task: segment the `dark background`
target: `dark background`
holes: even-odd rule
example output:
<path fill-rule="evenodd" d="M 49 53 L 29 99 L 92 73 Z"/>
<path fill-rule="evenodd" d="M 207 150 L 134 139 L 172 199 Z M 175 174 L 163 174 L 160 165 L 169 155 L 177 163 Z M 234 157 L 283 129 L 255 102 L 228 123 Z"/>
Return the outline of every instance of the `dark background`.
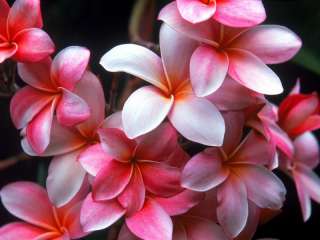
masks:
<path fill-rule="evenodd" d="M 92 51 L 91 66 L 92 70 L 103 78 L 104 86 L 107 91 L 110 84 L 110 77 L 98 64 L 100 58 L 107 50 L 116 45 L 128 42 L 128 23 L 134 0 L 117 1 L 97 0 L 42 0 L 42 8 L 46 31 L 50 34 L 56 44 L 58 50 L 71 45 L 87 46 Z M 302 88 L 304 92 L 316 91 L 320 90 L 320 12 L 320 2 L 316 0 L 264 0 L 268 16 L 267 23 L 285 25 L 297 33 L 302 39 L 304 43 L 303 49 L 295 59 L 287 63 L 271 67 L 278 73 L 287 91 L 282 96 L 272 99 L 276 102 L 284 96 L 294 84 L 297 78 L 301 78 Z M 274 237 L 283 240 L 303 239 L 310 240 L 319 239 L 319 234 L 314 234 L 320 227 L 320 206 L 314 204 L 312 217 L 307 223 L 303 223 L 294 186 L 289 179 L 281 175 L 288 189 L 287 200 L 283 209 L 283 213 L 269 223 L 260 227 L 257 233 L 257 237 Z M 45 177 L 48 160 L 39 158 L 19 163 L 0 173 L 0 188 L 6 184 L 14 181 L 23 180 L 37 181 L 41 183 Z M 21 151 L 18 132 L 11 123 L 9 115 L 9 99 L 0 98 L 0 160 L 15 155 Z M 0 226 L 14 219 L 0 205 Z M 102 232 L 84 239 L 106 239 L 106 233 Z M 170 0 L 157 0 L 157 11 Z M 160 24 L 155 22 L 157 31 Z"/>

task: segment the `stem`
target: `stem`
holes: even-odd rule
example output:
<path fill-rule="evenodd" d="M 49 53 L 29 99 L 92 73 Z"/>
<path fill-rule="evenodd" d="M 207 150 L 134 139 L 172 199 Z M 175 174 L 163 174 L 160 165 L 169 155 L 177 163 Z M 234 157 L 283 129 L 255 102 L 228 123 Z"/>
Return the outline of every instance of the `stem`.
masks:
<path fill-rule="evenodd" d="M 22 161 L 28 160 L 32 158 L 31 157 L 23 153 L 20 153 L 20 154 L 0 161 L 0 171 L 2 171 Z"/>

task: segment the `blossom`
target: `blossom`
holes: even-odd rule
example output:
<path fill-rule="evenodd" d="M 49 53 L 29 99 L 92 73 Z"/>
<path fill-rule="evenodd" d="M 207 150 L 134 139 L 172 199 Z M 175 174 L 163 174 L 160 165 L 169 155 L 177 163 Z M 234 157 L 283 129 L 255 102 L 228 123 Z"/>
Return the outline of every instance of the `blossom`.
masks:
<path fill-rule="evenodd" d="M 249 200 L 260 208 L 265 208 L 278 209 L 282 207 L 286 191 L 285 187 L 279 179 L 269 170 L 265 166 L 270 164 L 273 160 L 274 156 L 275 148 L 267 142 L 264 137 L 254 132 L 252 132 L 240 143 L 244 121 L 244 117 L 241 117 L 242 114 L 229 112 L 225 116 L 227 128 L 224 144 L 222 148 L 209 148 L 191 158 L 184 168 L 182 175 L 182 186 L 191 190 L 203 192 L 215 188 L 217 191 L 217 198 L 218 202 L 217 211 L 217 217 L 219 222 L 227 234 L 231 237 L 236 237 L 245 227 L 248 219 L 249 211 Z"/>
<path fill-rule="evenodd" d="M 25 128 L 26 137 L 32 149 L 38 154 L 43 153 L 50 143 L 52 124 L 55 114 L 59 123 L 65 126 L 72 126 L 86 120 L 90 114 L 90 110 L 86 102 L 80 97 L 74 93 L 74 89 L 83 76 L 88 64 L 90 53 L 87 49 L 80 47 L 73 46 L 63 50 L 52 60 L 49 58 L 36 63 L 18 63 L 18 74 L 28 86 L 24 87 L 15 94 L 11 102 L 10 110 L 12 119 L 16 127 L 19 129 Z"/>
<path fill-rule="evenodd" d="M 297 35 L 285 27 L 274 25 L 262 25 L 246 29 L 240 28 L 232 28 L 218 23 L 214 21 L 208 21 L 197 24 L 192 24 L 184 20 L 180 15 L 175 3 L 171 3 L 161 10 L 158 18 L 163 21 L 175 30 L 180 32 L 191 38 L 201 42 L 202 44 L 196 48 L 191 57 L 190 64 L 190 77 L 192 85 L 197 96 L 206 96 L 216 91 L 222 84 L 227 74 L 235 80 L 246 87 L 259 93 L 271 95 L 280 94 L 283 90 L 281 82 L 279 78 L 266 64 L 273 64 L 285 62 L 290 59 L 297 53 L 301 46 L 301 41 Z"/>
<path fill-rule="evenodd" d="M 88 234 L 83 232 L 80 224 L 79 217 L 82 202 L 88 191 L 88 184 L 84 184 L 78 195 L 67 204 L 61 208 L 57 208 L 50 202 L 46 191 L 40 186 L 31 182 L 16 182 L 6 186 L 1 190 L 0 194 L 2 202 L 5 208 L 12 214 L 25 222 L 15 222 L 5 225 L 0 228 L 0 238 L 8 240 L 22 239 L 26 240 L 41 239 L 79 239 Z"/>
<path fill-rule="evenodd" d="M 105 120 L 105 99 L 102 87 L 100 81 L 93 73 L 86 71 L 74 90 L 74 93 L 86 102 L 90 109 L 90 116 L 86 121 L 71 128 L 61 126 L 55 118 L 52 125 L 52 132 L 49 145 L 45 151 L 40 156 L 54 156 L 50 163 L 46 183 L 49 197 L 52 202 L 58 207 L 62 206 L 75 196 L 79 190 L 86 176 L 86 172 L 82 167 L 78 160 L 81 153 L 91 146 L 99 143 L 99 138 L 97 132 L 100 127 L 104 126 L 108 126 L 110 118 L 110 125 L 115 124 L 115 119 L 118 114 L 111 116 Z M 25 152 L 33 157 L 39 155 L 31 148 L 28 140 L 25 137 L 22 141 L 22 146 Z M 98 147 L 92 156 L 93 158 L 103 150 Z"/>
<path fill-rule="evenodd" d="M 182 17 L 186 20 L 192 23 L 199 23 L 208 20 L 212 18 L 221 23 L 225 25 L 236 27 L 247 27 L 251 26 L 256 25 L 264 21 L 266 17 L 266 13 L 261 0 L 196 0 L 178 0 L 176 1 L 178 9 Z"/>
<path fill-rule="evenodd" d="M 41 29 L 43 25 L 40 6 L 40 0 L 16 0 L 11 8 L 9 6 L 6 0 L 0 0 L 0 7 L 0 63 L 10 58 L 20 62 L 36 62 L 45 58 L 54 52 L 54 44 L 46 32 Z"/>
<path fill-rule="evenodd" d="M 107 70 L 113 72 L 123 71 L 139 77 L 154 85 L 152 86 L 145 86 L 135 91 L 128 99 L 124 105 L 122 116 L 124 131 L 131 139 L 149 132 L 157 127 L 167 116 L 174 127 L 186 138 L 192 141 L 211 146 L 217 146 L 222 145 L 225 128 L 222 116 L 213 104 L 206 99 L 197 97 L 193 93 L 189 83 L 189 76 L 188 72 L 190 56 L 196 46 L 195 42 L 179 34 L 167 26 L 163 25 L 160 32 L 160 46 L 162 59 L 151 51 L 143 47 L 131 44 L 121 45 L 114 48 L 104 55 L 101 61 L 102 66 Z"/>

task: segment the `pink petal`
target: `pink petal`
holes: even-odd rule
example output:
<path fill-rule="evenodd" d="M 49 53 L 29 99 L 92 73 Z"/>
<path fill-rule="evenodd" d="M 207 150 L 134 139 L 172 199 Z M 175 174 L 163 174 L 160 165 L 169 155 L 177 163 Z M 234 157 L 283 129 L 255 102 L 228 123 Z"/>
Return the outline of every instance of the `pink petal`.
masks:
<path fill-rule="evenodd" d="M 256 105 L 264 101 L 263 95 L 257 93 L 247 88 L 231 78 L 227 76 L 223 83 L 217 91 L 207 97 L 212 103 L 216 105 L 219 110 L 224 111 L 241 110 L 253 105 Z"/>
<path fill-rule="evenodd" d="M 27 29 L 20 32 L 16 35 L 13 41 L 18 45 L 17 53 L 13 56 L 15 60 L 21 62 L 37 62 L 41 60 L 46 58 L 55 51 L 55 47 L 53 42 L 47 33 L 40 29 L 30 28 L 32 29 Z"/>
<path fill-rule="evenodd" d="M 5 36 L 7 35 L 7 18 L 9 13 L 10 7 L 7 1 L 8 0 L 0 0 L 0 35 Z"/>
<path fill-rule="evenodd" d="M 123 130 L 122 117 L 122 111 L 119 111 L 112 114 L 105 119 L 104 120 L 101 125 L 101 128 L 116 128 L 122 130 Z"/>
<path fill-rule="evenodd" d="M 282 206 L 285 199 L 286 189 L 281 180 L 274 174 L 269 170 L 263 167 L 259 166 L 250 165 L 242 164 L 238 164 L 233 170 L 239 177 L 244 183 L 247 189 L 248 198 L 258 206 L 261 208 L 280 209 Z"/>
<path fill-rule="evenodd" d="M 185 226 L 188 239 L 193 239 L 220 240 L 227 240 L 229 239 L 225 234 L 220 226 L 213 222 L 209 220 L 203 218 L 197 217 L 193 217 L 186 216 L 188 217 L 183 217 L 184 222 L 183 222 Z"/>
<path fill-rule="evenodd" d="M 135 155 L 137 159 L 147 159 L 155 161 L 163 161 L 167 159 L 170 154 L 174 151 L 177 145 L 177 134 L 175 130 L 171 124 L 166 122 L 162 124 L 154 130 L 148 134 L 142 136 L 136 139 L 137 143 L 137 147 L 135 151 Z M 158 140 L 161 139 L 161 141 Z"/>
<path fill-rule="evenodd" d="M 319 164 L 320 152 L 317 138 L 310 132 L 308 132 L 298 137 L 294 140 L 294 144 L 295 156 L 294 155 L 295 160 L 306 165 L 307 166 L 311 168 L 314 168 Z"/>
<path fill-rule="evenodd" d="M 172 238 L 173 227 L 171 219 L 168 215 L 154 200 L 148 199 L 145 203 L 143 209 L 132 216 L 126 219 L 126 223 L 131 232 L 140 238 L 147 240 L 171 240 Z"/>
<path fill-rule="evenodd" d="M 211 46 L 205 45 L 198 47 L 191 57 L 190 68 L 190 77 L 193 88 L 197 96 L 202 97 L 208 96 L 220 88 L 227 74 L 229 62 L 228 61 L 228 57 L 226 53 L 222 51 L 218 50 Z"/>
<path fill-rule="evenodd" d="M 194 24 L 197 23 L 205 21 L 211 18 L 214 14 L 216 10 L 216 5 L 215 1 L 210 2 L 210 4 L 206 4 L 201 1 L 197 0 L 177 0 L 177 6 L 180 13 L 183 18 L 188 21 Z"/>
<path fill-rule="evenodd" d="M 56 104 L 56 99 L 54 99 L 54 100 L 38 113 L 28 125 L 26 129 L 26 135 L 28 142 L 33 150 L 38 154 L 42 154 L 46 149 L 48 146 L 50 142 L 51 131 L 54 112 Z"/>
<path fill-rule="evenodd" d="M 105 129 L 99 129 L 98 133 L 100 138 L 101 145 L 104 151 L 110 156 L 117 160 L 124 161 L 130 161 L 133 156 L 136 145 L 136 143 L 134 140 L 128 139 L 124 132 L 118 129 L 112 128 L 109 128 Z"/>
<path fill-rule="evenodd" d="M 280 80 L 278 76 L 267 66 L 257 57 L 249 52 L 243 50 L 237 49 L 229 49 L 228 52 L 230 64 L 228 74 L 235 80 L 246 87 L 259 93 L 270 95 L 274 95 L 279 94 L 283 92 L 283 88 Z"/>
<path fill-rule="evenodd" d="M 16 0 L 12 6 L 9 13 L 8 20 L 8 27 L 10 31 L 11 35 L 13 35 L 13 36 L 20 31 L 24 29 L 33 28 L 42 28 L 43 25 L 42 20 L 40 5 L 40 0 L 27 0 L 29 1 L 21 0 Z"/>
<path fill-rule="evenodd" d="M 299 126 L 291 131 L 292 132 L 291 134 L 295 136 L 298 136 L 306 132 L 310 131 L 314 131 L 320 129 L 320 116 L 318 115 L 314 115 L 312 116 L 311 116 L 307 119 Z"/>
<path fill-rule="evenodd" d="M 80 131 L 86 135 L 90 135 L 94 132 L 95 133 L 97 129 L 102 123 L 105 117 L 105 109 L 106 103 L 103 89 L 99 79 L 91 71 L 86 71 L 83 76 L 81 80 L 80 80 L 75 88 L 74 93 L 83 99 L 88 105 L 90 109 L 90 117 L 84 122 L 78 125 L 77 127 Z"/>
<path fill-rule="evenodd" d="M 18 239 L 29 240 L 39 239 L 37 238 L 48 231 L 34 226 L 32 226 L 32 225 L 20 222 L 12 222 L 14 223 L 7 224 L 0 228 L 0 235 L 3 240 L 14 240 Z"/>
<path fill-rule="evenodd" d="M 228 26 L 239 27 L 248 27 L 260 24 L 262 22 L 266 19 L 266 13 L 263 4 L 261 0 L 227 0 L 223 1 L 218 1 L 217 6 L 216 12 L 214 16 L 214 19 L 223 24 Z"/>
<path fill-rule="evenodd" d="M 191 23 L 187 21 L 182 18 L 177 7 L 177 3 L 174 1 L 165 6 L 160 12 L 158 18 L 160 20 L 164 22 L 174 29 L 175 30 L 184 34 L 191 38 L 196 40 L 202 42 L 210 44 L 214 43 L 213 39 L 214 35 L 214 30 L 212 26 L 212 21 L 208 21 L 200 23 L 194 24 Z"/>
<path fill-rule="evenodd" d="M 203 193 L 194 192 L 189 190 L 184 190 L 184 191 L 180 193 L 169 198 L 163 198 L 159 197 L 155 198 L 155 201 L 159 203 L 162 207 L 170 216 L 181 215 L 187 212 L 192 208 L 198 204 L 204 197 Z"/>
<path fill-rule="evenodd" d="M 253 237 L 257 230 L 257 227 L 261 224 L 262 224 L 260 219 L 262 218 L 261 210 L 252 202 L 250 201 L 248 201 L 249 211 L 248 219 L 246 225 L 246 226 L 240 234 L 236 239 L 237 240 L 244 240 L 253 239 Z"/>
<path fill-rule="evenodd" d="M 126 187 L 129 183 L 133 173 L 133 167 L 130 163 L 126 163 L 120 162 L 116 160 L 111 160 L 100 170 L 94 180 L 93 185 L 93 198 L 98 201 L 109 200 L 113 199 L 119 195 Z"/>
<path fill-rule="evenodd" d="M 84 47 L 72 46 L 64 49 L 57 54 L 53 61 L 51 69 L 51 77 L 56 83 L 60 87 L 73 91 L 76 85 L 80 80 L 83 76 L 87 68 L 90 56 L 90 51 Z"/>
<path fill-rule="evenodd" d="M 112 160 L 113 158 L 106 154 L 104 150 L 102 149 L 101 144 L 96 144 L 86 148 L 84 151 L 82 151 L 78 158 L 78 160 L 81 164 L 84 169 L 92 176 L 96 176 L 100 170 Z"/>
<path fill-rule="evenodd" d="M 221 146 L 223 142 L 223 138 L 225 133 L 225 127 L 223 117 L 213 104 L 208 101 L 208 100 L 191 95 L 187 95 L 175 100 L 174 105 L 169 115 L 169 118 L 174 127 L 186 138 L 191 141 L 199 143 L 210 146 Z"/>
<path fill-rule="evenodd" d="M 166 77 L 164 73 L 163 66 L 160 57 L 148 49 L 139 45 L 131 44 L 118 45 L 120 46 L 115 47 L 108 52 L 101 58 L 100 63 L 107 71 L 114 72 L 125 72 L 129 74 L 133 75 L 146 81 L 166 92 L 168 88 L 167 87 L 167 82 Z"/>
<path fill-rule="evenodd" d="M 217 211 L 217 216 L 218 220 L 225 232 L 233 238 L 237 236 L 244 228 L 246 224 L 248 216 L 248 203 L 246 189 L 245 185 L 242 182 L 236 175 L 232 174 L 228 178 L 218 190 L 217 195 L 218 202 Z"/>
<path fill-rule="evenodd" d="M 57 119 L 59 123 L 65 126 L 69 127 L 74 126 L 86 120 L 90 117 L 90 109 L 85 100 L 66 89 L 62 88 L 61 89 L 62 93 L 62 97 L 61 97 L 57 107 Z"/>
<path fill-rule="evenodd" d="M 285 62 L 289 60 L 300 50 L 302 43 L 300 39 L 297 35 L 287 28 L 282 26 L 272 25 L 262 25 L 253 28 L 245 32 L 238 37 L 231 45 L 232 48 L 237 48 L 246 50 L 252 53 L 259 58 L 266 64 L 273 64 Z"/>
<path fill-rule="evenodd" d="M 7 43 L 0 43 L 0 63 L 2 63 L 7 59 L 11 58 L 16 53 L 18 48 L 16 44 L 11 44 L 11 45 Z M 1 34 L 0 36 L 1 38 Z"/>
<path fill-rule="evenodd" d="M 29 182 L 16 182 L 6 186 L 2 188 L 0 194 L 2 202 L 5 208 L 13 215 L 27 222 L 46 229 L 50 229 L 55 230 L 55 222 L 52 210 L 52 206 L 48 198 L 48 196 L 45 190 L 37 184 Z"/>
<path fill-rule="evenodd" d="M 126 133 L 130 138 L 134 138 L 147 133 L 158 127 L 165 118 L 169 112 L 172 106 L 173 102 L 173 97 L 167 97 L 160 91 L 156 88 L 152 86 L 147 86 L 139 89 L 132 93 L 125 103 L 123 110 L 122 115 L 123 126 Z"/>
<path fill-rule="evenodd" d="M 69 202 L 79 191 L 83 183 L 86 172 L 81 166 L 77 159 L 82 149 L 66 154 L 54 157 L 50 164 L 48 176 L 46 182 L 47 189 L 50 200 L 58 207 L 62 206 Z"/>
<path fill-rule="evenodd" d="M 294 149 L 293 148 L 293 144 L 287 133 L 276 124 L 270 124 L 269 127 L 270 134 L 272 139 L 278 148 L 285 154 L 289 157 L 291 158 L 293 154 Z"/>
<path fill-rule="evenodd" d="M 125 209 L 122 208 L 118 202 L 113 200 L 111 201 L 102 201 L 98 202 L 94 201 L 91 194 L 89 194 L 83 203 L 81 211 L 80 221 L 84 231 L 86 232 L 90 232 L 104 229 L 110 226 L 120 219 L 125 213 Z"/>
<path fill-rule="evenodd" d="M 138 163 L 141 171 L 146 189 L 153 194 L 157 196 L 168 197 L 178 193 L 182 191 L 180 184 L 180 176 L 181 176 L 179 168 L 172 167 L 166 164 L 157 162 L 147 161 L 139 161 Z M 161 179 L 161 181 L 158 180 Z"/>
<path fill-rule="evenodd" d="M 51 58 L 46 58 L 39 62 L 35 63 L 18 63 L 18 73 L 22 80 L 29 85 L 37 89 L 49 92 L 56 92 L 55 86 L 54 85 L 51 81 L 50 76 L 50 67 L 52 62 Z"/>
<path fill-rule="evenodd" d="M 191 56 L 193 52 L 197 46 L 197 42 L 178 32 L 174 30 L 166 24 L 162 24 L 160 32 L 160 44 L 161 56 L 167 78 L 170 82 L 170 86 L 174 89 L 178 87 L 184 81 L 189 78 L 189 65 Z"/>
<path fill-rule="evenodd" d="M 141 210 L 144 204 L 146 191 L 141 173 L 139 167 L 134 167 L 132 175 L 129 183 L 124 190 L 120 195 L 118 198 L 119 203 L 126 209 L 126 216 L 130 216 L 136 212 Z"/>
<path fill-rule="evenodd" d="M 17 129 L 21 129 L 25 127 L 33 118 L 53 100 L 54 96 L 41 91 L 39 91 L 29 86 L 26 86 L 18 91 L 14 96 L 11 101 L 10 108 L 10 112 L 12 120 Z"/>
<path fill-rule="evenodd" d="M 228 169 L 222 166 L 223 160 L 221 155 L 218 149 L 207 149 L 207 151 L 202 152 L 194 156 L 186 165 L 183 170 L 181 180 L 182 186 L 186 188 L 191 190 L 204 192 L 209 190 L 221 184 L 228 177 L 229 173 Z"/>

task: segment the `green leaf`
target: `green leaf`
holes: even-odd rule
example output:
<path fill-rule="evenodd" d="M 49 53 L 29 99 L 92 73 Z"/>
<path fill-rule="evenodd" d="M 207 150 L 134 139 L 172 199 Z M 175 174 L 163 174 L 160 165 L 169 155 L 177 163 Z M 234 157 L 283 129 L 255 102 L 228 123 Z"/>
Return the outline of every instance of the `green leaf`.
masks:
<path fill-rule="evenodd" d="M 320 56 L 311 50 L 307 48 L 302 48 L 300 52 L 298 54 L 293 60 L 293 62 L 319 75 L 320 75 Z"/>

